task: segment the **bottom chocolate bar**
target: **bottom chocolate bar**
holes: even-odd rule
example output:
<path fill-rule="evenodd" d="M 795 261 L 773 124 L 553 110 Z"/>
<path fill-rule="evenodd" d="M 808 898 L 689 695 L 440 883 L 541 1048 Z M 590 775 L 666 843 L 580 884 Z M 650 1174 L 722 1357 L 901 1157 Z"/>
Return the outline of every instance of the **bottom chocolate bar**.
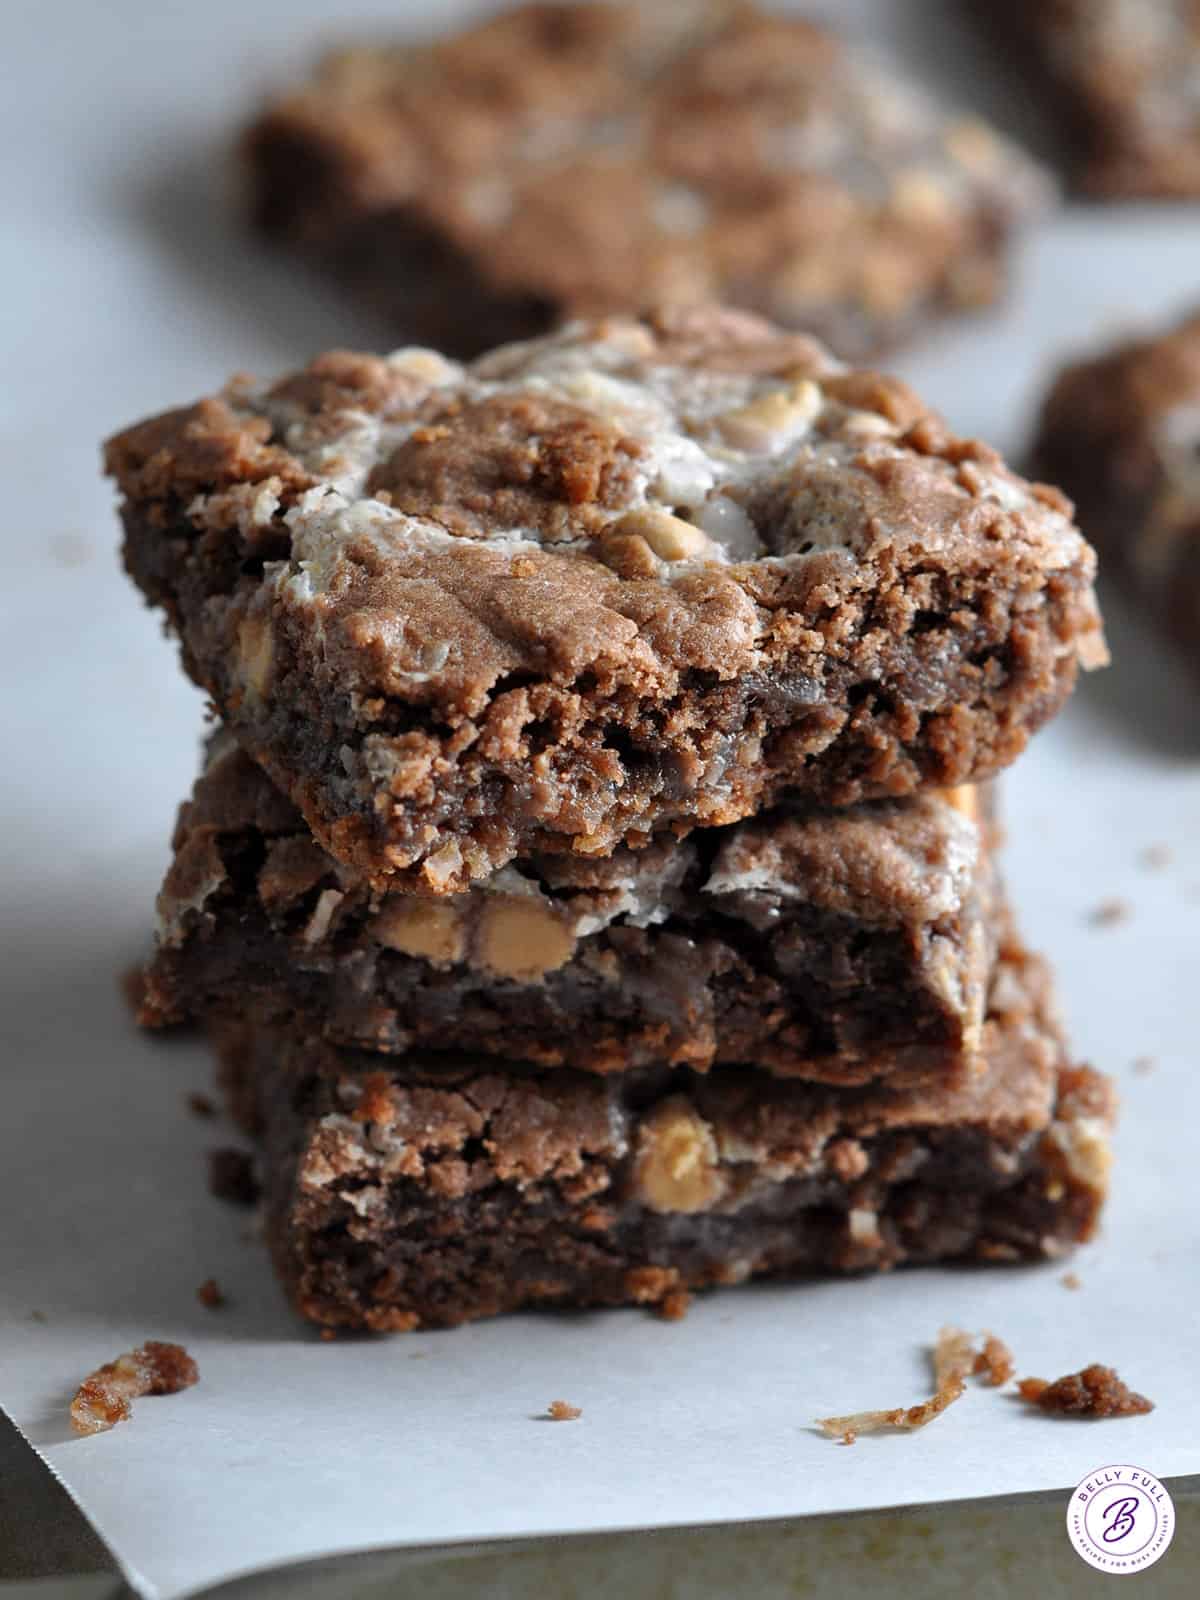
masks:
<path fill-rule="evenodd" d="M 829 1089 L 740 1067 L 699 1075 L 683 1069 L 638 1069 L 602 1078 L 576 1071 L 505 1065 L 477 1057 L 385 1057 L 333 1047 L 317 1038 L 223 1023 L 216 1030 L 225 1086 L 234 1110 L 263 1139 L 268 1237 L 281 1275 L 300 1313 L 322 1325 L 389 1330 L 451 1325 L 523 1307 L 670 1303 L 681 1291 L 763 1275 L 858 1271 L 940 1260 L 1010 1261 L 1059 1255 L 1094 1231 L 1106 1187 L 1114 1096 L 1106 1078 L 1068 1063 L 1052 1014 L 1048 972 L 1039 960 L 1011 947 L 1000 965 L 984 1030 L 988 1071 L 968 1088 L 931 1090 Z"/>

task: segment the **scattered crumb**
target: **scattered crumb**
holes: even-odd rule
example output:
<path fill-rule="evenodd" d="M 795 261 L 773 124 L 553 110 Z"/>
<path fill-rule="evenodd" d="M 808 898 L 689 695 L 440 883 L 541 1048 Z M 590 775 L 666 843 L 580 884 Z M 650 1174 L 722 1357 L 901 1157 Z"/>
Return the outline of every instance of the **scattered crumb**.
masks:
<path fill-rule="evenodd" d="M 973 1369 L 974 1374 L 982 1376 L 990 1386 L 999 1387 L 1011 1380 L 1015 1372 L 1015 1363 L 1010 1349 L 1005 1342 L 987 1332 L 982 1346 L 975 1358 Z"/>
<path fill-rule="evenodd" d="M 1128 901 L 1116 897 L 1100 902 L 1089 914 L 1088 919 L 1091 924 L 1098 927 L 1113 926 L 1129 919 L 1132 914 L 1132 908 Z"/>
<path fill-rule="evenodd" d="M 260 1196 L 260 1187 L 254 1172 L 252 1158 L 248 1153 L 232 1147 L 222 1147 L 208 1150 L 208 1184 L 210 1192 L 216 1197 L 236 1204 L 248 1206 L 255 1204 Z"/>
<path fill-rule="evenodd" d="M 120 990 L 127 1006 L 134 1019 L 139 1019 L 145 996 L 145 977 L 141 964 L 136 964 L 121 973 L 118 980 Z"/>
<path fill-rule="evenodd" d="M 42 1324 L 46 1324 L 48 1319 L 45 1313 L 38 1309 L 34 1309 L 29 1312 L 29 1320 Z"/>
<path fill-rule="evenodd" d="M 1160 870 L 1169 866 L 1173 860 L 1173 852 L 1170 846 L 1163 843 L 1156 843 L 1148 846 L 1141 852 L 1140 860 L 1145 867 L 1152 870 Z"/>
<path fill-rule="evenodd" d="M 215 1279 L 210 1277 L 203 1282 L 197 1290 L 197 1298 L 202 1305 L 210 1309 L 218 1309 L 226 1304 L 226 1298 Z"/>
<path fill-rule="evenodd" d="M 142 1346 L 100 1367 L 83 1381 L 70 1405 L 70 1420 L 75 1433 L 87 1435 L 104 1431 L 130 1418 L 133 1400 L 146 1395 L 172 1394 L 195 1384 L 200 1376 L 195 1362 L 181 1345 L 148 1340 Z"/>
<path fill-rule="evenodd" d="M 568 1421 L 578 1419 L 582 1414 L 581 1408 L 572 1405 L 562 1400 L 554 1400 L 548 1405 L 546 1415 L 549 1420 L 558 1421 Z"/>
<path fill-rule="evenodd" d="M 319 1332 L 320 1339 L 324 1342 L 334 1342 L 337 1338 L 337 1334 L 336 1330 L 330 1327 L 322 1327 Z"/>
<path fill-rule="evenodd" d="M 217 1106 L 210 1097 L 201 1092 L 193 1091 L 187 1095 L 186 1100 L 188 1108 L 195 1116 L 205 1118 L 214 1118 L 217 1113 Z"/>
<path fill-rule="evenodd" d="M 94 552 L 90 541 L 78 534 L 65 533 L 52 536 L 49 542 L 49 549 L 52 559 L 59 565 L 65 568 L 77 568 L 87 564 Z"/>
<path fill-rule="evenodd" d="M 1077 1273 L 1073 1271 L 1068 1271 L 1061 1275 L 1060 1281 L 1064 1287 L 1070 1290 L 1078 1290 L 1082 1288 L 1082 1282 Z"/>
<path fill-rule="evenodd" d="M 1065 1376 L 1052 1383 L 1043 1379 L 1029 1378 L 1019 1381 L 1018 1390 L 1024 1399 L 1052 1414 L 1080 1418 L 1103 1418 L 1145 1414 L 1154 1409 L 1153 1402 L 1128 1388 L 1113 1369 L 1094 1362 L 1077 1373 Z"/>
<path fill-rule="evenodd" d="M 1132 1072 L 1138 1076 L 1146 1076 L 1153 1072 L 1156 1066 L 1156 1058 L 1149 1056 L 1139 1056 L 1132 1064 Z"/>
<path fill-rule="evenodd" d="M 669 1292 L 661 1301 L 656 1308 L 660 1317 L 665 1320 L 674 1321 L 683 1319 L 686 1315 L 691 1303 L 691 1296 L 687 1290 L 682 1288 L 678 1288 Z"/>
<path fill-rule="evenodd" d="M 912 1406 L 818 1419 L 817 1425 L 829 1438 L 852 1444 L 859 1435 L 892 1429 L 910 1431 L 926 1425 L 964 1394 L 966 1377 L 974 1370 L 976 1354 L 972 1336 L 954 1327 L 942 1327 L 933 1351 L 934 1393 L 929 1399 Z"/>

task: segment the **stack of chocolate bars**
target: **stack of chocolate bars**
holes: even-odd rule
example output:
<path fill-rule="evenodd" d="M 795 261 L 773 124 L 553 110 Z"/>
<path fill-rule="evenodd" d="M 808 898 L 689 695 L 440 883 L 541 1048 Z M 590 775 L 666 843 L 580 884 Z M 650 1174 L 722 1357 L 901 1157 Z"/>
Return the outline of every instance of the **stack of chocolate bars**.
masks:
<path fill-rule="evenodd" d="M 302 1313 L 323 1325 L 385 1330 L 450 1324 L 523 1306 L 647 1303 L 677 1314 L 691 1289 L 775 1273 L 850 1272 L 944 1259 L 1011 1261 L 1057 1254 L 1091 1233 L 1104 1195 L 1112 1104 L 1106 1080 L 1072 1061 L 1056 1024 L 1046 967 L 1020 945 L 999 882 L 988 779 L 1013 760 L 1104 650 L 1092 589 L 1094 559 L 1060 494 L 1017 478 L 988 447 L 956 438 L 908 389 L 743 312 L 700 309 L 588 322 L 460 364 L 419 348 L 381 358 L 336 352 L 267 387 L 239 378 L 220 395 L 132 427 L 110 442 L 131 574 L 179 635 L 185 665 L 224 718 L 176 831 L 145 1007 L 148 1022 L 202 1019 L 211 1029 L 230 1106 L 261 1141 L 269 1237 L 280 1274 Z"/>

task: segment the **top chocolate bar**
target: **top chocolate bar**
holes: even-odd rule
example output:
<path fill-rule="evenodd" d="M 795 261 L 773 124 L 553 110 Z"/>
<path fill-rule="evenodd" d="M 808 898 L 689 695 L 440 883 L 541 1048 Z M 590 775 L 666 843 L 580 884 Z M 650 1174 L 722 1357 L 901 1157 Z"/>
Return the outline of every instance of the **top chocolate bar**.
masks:
<path fill-rule="evenodd" d="M 433 43 L 355 48 L 329 56 L 311 79 L 271 103 L 247 133 L 244 150 L 252 210 L 261 228 L 383 310 L 404 337 L 462 355 L 544 331 L 560 317 L 619 313 L 667 302 L 725 300 L 826 338 L 841 355 L 858 359 L 907 336 L 931 314 L 988 305 L 1003 289 L 1012 226 L 1048 205 L 1053 187 L 1031 161 L 974 118 L 946 113 L 915 88 L 864 62 L 835 36 L 811 23 L 726 0 L 659 0 L 653 5 L 528 5 Z"/>
<path fill-rule="evenodd" d="M 571 326 L 554 337 L 501 349 L 465 368 L 420 349 L 381 358 L 335 353 L 266 388 L 238 379 L 222 395 L 138 424 L 109 441 L 106 464 L 122 489 L 128 570 L 179 630 L 186 666 L 333 855 L 392 888 L 453 893 L 521 855 L 557 849 L 602 854 L 662 830 L 736 822 L 789 794 L 828 805 L 976 781 L 1008 765 L 1104 650 L 1093 592 L 1094 558 L 1058 491 L 1021 481 L 986 446 L 957 439 L 898 381 L 846 369 L 804 336 L 782 334 L 750 314 L 708 309 Z"/>

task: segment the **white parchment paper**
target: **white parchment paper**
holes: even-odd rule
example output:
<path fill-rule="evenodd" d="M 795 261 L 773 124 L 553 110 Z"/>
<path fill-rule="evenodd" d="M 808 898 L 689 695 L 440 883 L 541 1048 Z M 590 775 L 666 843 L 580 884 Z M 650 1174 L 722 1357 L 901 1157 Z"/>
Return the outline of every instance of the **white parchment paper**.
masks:
<path fill-rule="evenodd" d="M 202 704 L 118 569 L 109 494 L 96 475 L 96 441 L 118 423 L 209 390 L 234 368 L 283 369 L 328 344 L 380 343 L 385 335 L 299 276 L 243 247 L 212 188 L 210 153 L 261 85 L 307 54 L 325 8 L 313 0 L 254 6 L 44 1 L 6 23 L 6 56 L 18 66 L 0 109 L 7 217 L 2 290 L 3 810 L 0 832 L 0 1401 L 85 1509 L 140 1591 L 167 1600 L 240 1573 L 309 1556 L 416 1543 L 797 1515 L 1065 1487 L 1106 1459 L 1132 1460 L 1162 1476 L 1200 1471 L 1193 1361 L 1200 1329 L 1196 1132 L 1200 1119 L 1200 698 L 1139 623 L 1110 606 L 1117 668 L 1085 685 L 1068 714 L 1038 741 L 1006 785 L 1010 874 L 1028 937 L 1054 954 L 1077 1049 L 1118 1078 L 1125 1100 L 1114 1195 L 1103 1238 L 1073 1263 L 1083 1287 L 1064 1288 L 1061 1268 L 918 1273 L 863 1282 L 743 1290 L 707 1298 L 678 1326 L 638 1313 L 515 1319 L 453 1333 L 324 1345 L 283 1306 L 248 1218 L 205 1193 L 204 1151 L 231 1134 L 188 1113 L 186 1092 L 208 1086 L 209 1060 L 196 1041 L 140 1038 L 117 991 L 117 974 L 142 954 L 174 809 L 194 776 Z M 964 429 L 1018 446 L 1043 375 L 1061 350 L 1178 309 L 1196 290 L 1200 221 L 1187 209 L 1068 210 L 1032 241 L 1009 309 L 941 335 L 897 365 Z M 836 1447 L 811 1431 L 816 1414 L 920 1399 L 927 1387 L 926 1346 L 944 1321 L 994 1329 L 1011 1342 L 1022 1370 L 1052 1377 L 1094 1358 L 1114 1364 L 1159 1403 L 1151 1417 L 1094 1429 L 1041 1419 L 1008 1397 L 977 1389 L 923 1434 Z M 185 1342 L 201 1366 L 198 1388 L 136 1406 L 133 1423 L 89 1440 L 70 1436 L 66 1403 L 87 1370 L 149 1336 Z M 999 95 L 939 5 L 845 6 L 986 104 Z M 534 1419 L 554 1397 L 583 1407 L 581 1421 L 552 1427 Z M 1130 904 L 1125 922 L 1097 928 L 1087 914 L 1113 896 Z M 218 1313 L 199 1306 L 195 1288 L 213 1274 L 230 1300 Z M 1142 860 L 1155 844 L 1172 848 L 1169 867 Z"/>

